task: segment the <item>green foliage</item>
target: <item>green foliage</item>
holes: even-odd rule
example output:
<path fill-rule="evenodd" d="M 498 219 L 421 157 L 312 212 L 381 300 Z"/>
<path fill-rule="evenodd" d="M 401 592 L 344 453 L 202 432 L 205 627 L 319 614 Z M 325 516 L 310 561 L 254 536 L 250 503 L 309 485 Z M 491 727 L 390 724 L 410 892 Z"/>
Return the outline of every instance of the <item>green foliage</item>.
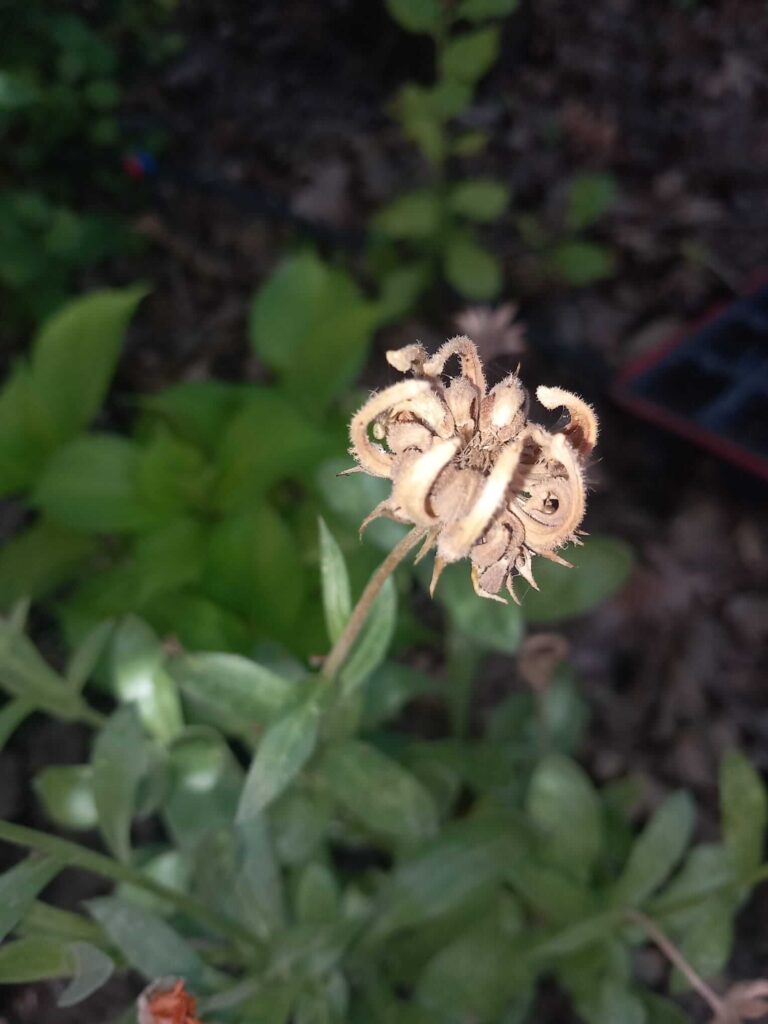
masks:
<path fill-rule="evenodd" d="M 699 972 L 717 973 L 731 952 L 733 916 L 749 887 L 767 870 L 761 865 L 766 798 L 764 784 L 739 754 L 729 754 L 722 767 L 723 843 L 690 847 L 695 809 L 686 793 L 667 796 L 634 840 L 627 815 L 629 787 L 620 781 L 599 790 L 573 758 L 583 714 L 572 673 L 564 666 L 534 701 L 530 693 L 513 693 L 489 713 L 482 733 L 424 740 L 383 728 L 406 700 L 431 690 L 419 672 L 385 659 L 394 626 L 395 588 L 390 580 L 368 612 L 367 622 L 334 679 L 308 672 L 283 658 L 169 651 L 146 624 L 133 616 L 95 629 L 71 656 L 65 677 L 51 670 L 24 635 L 22 608 L 0 630 L 0 684 L 12 701 L 26 700 L 59 717 L 77 718 L 96 728 L 91 765 L 45 767 L 34 788 L 50 822 L 72 830 L 97 826 L 114 858 L 0 821 L 0 838 L 40 851 L 0 877 L 0 931 L 9 938 L 0 948 L 0 983 L 67 977 L 60 1005 L 73 1005 L 99 988 L 116 969 L 133 968 L 147 980 L 180 975 L 201 1001 L 203 1013 L 241 1024 L 270 1011 L 272 1020 L 360 1020 L 376 1012 L 396 1020 L 508 1022 L 528 1019 L 540 978 L 556 978 L 586 1022 L 677 1020 L 675 1007 L 632 980 L 631 953 L 638 940 L 636 910 L 652 916 Z M 485 651 L 512 653 L 520 641 L 524 620 L 519 610 L 473 601 L 446 571 L 443 602 L 453 630 L 479 659 Z M 350 618 L 353 588 L 343 548 L 321 519 L 319 573 L 328 634 L 337 640 Z M 66 862 L 119 882 L 113 894 L 87 903 L 88 919 L 54 909 L 38 897 Z M 105 720 L 89 704 L 89 688 L 98 677 L 116 708 Z M 590 586 L 564 610 L 578 613 L 613 589 Z M 572 572 L 605 575 L 607 541 L 601 559 Z M 141 818 L 155 821 L 148 833 L 131 828 Z M 356 715 L 345 714 L 353 698 L 363 701 Z"/>
<path fill-rule="evenodd" d="M 529 247 L 542 277 L 580 287 L 611 277 L 615 270 L 614 254 L 610 248 L 591 236 L 617 201 L 619 191 L 612 175 L 596 173 L 582 173 L 572 179 L 565 194 L 564 201 L 552 216 L 540 219 L 531 215 L 519 215 L 517 222 L 518 230 L 524 243 Z"/>
<path fill-rule="evenodd" d="M 129 436 L 86 430 L 99 412 L 117 366 L 128 321 L 145 293 L 143 286 L 98 292 L 65 305 L 39 329 L 26 359 L 20 360 L 0 395 L 0 492 L 25 497 L 36 516 L 0 553 L 0 607 L 7 609 L 21 597 L 53 601 L 68 635 L 76 640 L 102 619 L 137 612 L 159 633 L 175 635 L 188 649 L 250 652 L 259 641 L 277 642 L 304 656 L 325 643 L 314 568 L 319 558 L 312 523 L 320 508 L 335 522 L 346 517 L 327 505 L 325 490 L 313 477 L 328 459 L 344 450 L 346 428 L 334 402 L 361 368 L 375 327 L 385 316 L 383 303 L 366 300 L 349 276 L 306 249 L 285 260 L 254 297 L 250 336 L 257 353 L 276 378 L 272 384 L 227 384 L 218 381 L 191 382 L 139 400 L 140 413 Z M 155 680 L 155 698 L 167 702 L 168 684 Z M 366 570 L 371 558 L 364 547 L 355 561 Z"/>
<path fill-rule="evenodd" d="M 406 138 L 419 149 L 428 166 L 430 178 L 425 186 L 396 197 L 371 220 L 370 263 L 384 295 L 394 268 L 403 256 L 417 268 L 412 280 L 415 289 L 406 296 L 412 303 L 418 294 L 442 276 L 462 297 L 475 300 L 491 300 L 501 292 L 503 269 L 494 255 L 475 238 L 475 225 L 494 222 L 504 214 L 511 196 L 505 182 L 469 177 L 446 184 L 449 158 L 470 157 L 484 147 L 486 139 L 482 132 L 461 132 L 456 122 L 472 103 L 478 84 L 498 60 L 501 30 L 494 20 L 511 14 L 515 7 L 513 0 L 466 0 L 457 6 L 432 0 L 387 0 L 388 13 L 407 31 L 431 35 L 435 46 L 435 81 L 430 87 L 408 82 L 400 88 L 391 108 Z"/>
<path fill-rule="evenodd" d="M 21 18 L 10 18 L 0 41 L 0 173 L 6 186 L 0 200 L 0 298 L 5 328 L 40 320 L 64 300 L 76 273 L 117 251 L 137 246 L 121 219 L 99 212 L 106 198 L 114 205 L 123 190 L 121 176 L 113 171 L 124 145 L 117 118 L 124 78 L 141 64 L 155 63 L 171 53 L 177 42 L 166 28 L 172 4 L 161 0 L 122 1 L 94 7 L 85 13 L 60 4 L 54 9 L 42 0 L 29 0 Z"/>

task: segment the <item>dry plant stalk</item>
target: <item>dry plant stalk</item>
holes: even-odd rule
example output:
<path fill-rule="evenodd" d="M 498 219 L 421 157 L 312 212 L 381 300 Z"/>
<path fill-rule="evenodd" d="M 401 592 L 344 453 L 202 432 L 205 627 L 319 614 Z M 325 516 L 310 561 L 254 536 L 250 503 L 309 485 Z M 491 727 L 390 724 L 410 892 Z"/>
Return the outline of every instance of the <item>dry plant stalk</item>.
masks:
<path fill-rule="evenodd" d="M 517 602 L 512 579 L 519 574 L 538 590 L 530 565 L 534 554 L 571 567 L 556 551 L 570 541 L 577 542 L 585 507 L 585 465 L 597 439 L 598 423 L 592 408 L 579 397 L 557 387 L 538 387 L 536 397 L 548 409 L 565 408 L 569 422 L 551 431 L 528 420 L 529 396 L 515 372 L 489 390 L 475 344 L 466 336 L 450 339 L 431 357 L 419 343 L 386 353 L 389 364 L 412 377 L 373 395 L 351 420 L 351 452 L 359 463 L 355 470 L 392 480 L 392 494 L 372 511 L 360 529 L 381 515 L 425 530 L 426 538 L 419 559 L 436 546 L 432 593 L 445 565 L 469 557 L 473 587 L 479 596 L 505 602 L 498 594 L 504 586 Z M 452 356 L 458 356 L 461 374 L 447 381 L 441 374 Z"/>

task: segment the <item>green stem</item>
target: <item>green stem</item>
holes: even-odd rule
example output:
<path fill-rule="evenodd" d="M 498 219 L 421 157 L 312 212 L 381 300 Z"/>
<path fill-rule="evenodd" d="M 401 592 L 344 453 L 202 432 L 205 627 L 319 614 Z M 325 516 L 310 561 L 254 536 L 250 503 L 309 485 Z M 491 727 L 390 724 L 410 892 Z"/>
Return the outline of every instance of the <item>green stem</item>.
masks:
<path fill-rule="evenodd" d="M 373 574 L 355 607 L 344 629 L 324 661 L 320 676 L 327 681 L 333 680 L 346 660 L 366 620 L 372 605 L 383 585 L 404 558 L 419 542 L 426 532 L 422 527 L 415 527 L 400 540 Z"/>
<path fill-rule="evenodd" d="M 41 851 L 61 861 L 68 867 L 78 867 L 111 881 L 131 884 L 165 900 L 176 908 L 212 930 L 236 942 L 240 942 L 261 948 L 258 938 L 238 923 L 211 910 L 196 899 L 164 885 L 147 876 L 137 869 L 73 842 L 31 828 L 0 820 L 0 839 L 11 844 Z"/>

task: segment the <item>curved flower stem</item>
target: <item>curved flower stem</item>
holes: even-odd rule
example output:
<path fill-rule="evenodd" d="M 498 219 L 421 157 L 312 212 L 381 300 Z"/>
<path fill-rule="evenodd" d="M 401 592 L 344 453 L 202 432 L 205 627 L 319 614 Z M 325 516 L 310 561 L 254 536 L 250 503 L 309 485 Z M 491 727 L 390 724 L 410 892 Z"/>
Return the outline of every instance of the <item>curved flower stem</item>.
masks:
<path fill-rule="evenodd" d="M 0 820 L 0 841 L 47 853 L 67 867 L 77 867 L 112 881 L 131 884 L 163 899 L 210 929 L 235 941 L 261 948 L 261 943 L 257 937 L 237 922 L 210 909 L 196 899 L 156 881 L 135 868 L 73 842 L 27 827 Z"/>
<path fill-rule="evenodd" d="M 642 929 L 650 940 L 654 943 L 667 959 L 673 965 L 683 974 L 691 986 L 706 1002 L 718 1020 L 725 1018 L 725 1004 L 710 987 L 691 966 L 677 947 L 656 924 L 651 918 L 639 911 L 633 910 L 627 912 L 627 919 Z"/>
<path fill-rule="evenodd" d="M 372 604 L 385 582 L 405 557 L 419 542 L 427 531 L 421 527 L 415 527 L 403 537 L 374 572 L 364 590 L 342 632 L 324 661 L 320 676 L 327 681 L 334 679 L 347 658 L 367 618 Z"/>

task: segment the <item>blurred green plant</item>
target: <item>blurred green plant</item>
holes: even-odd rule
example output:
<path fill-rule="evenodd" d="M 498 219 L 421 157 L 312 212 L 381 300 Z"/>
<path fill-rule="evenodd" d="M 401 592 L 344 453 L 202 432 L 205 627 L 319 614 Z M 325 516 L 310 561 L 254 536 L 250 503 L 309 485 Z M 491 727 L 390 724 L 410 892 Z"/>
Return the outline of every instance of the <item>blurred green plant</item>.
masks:
<path fill-rule="evenodd" d="M 395 620 L 395 588 L 388 573 L 419 536 L 402 539 L 366 589 L 355 616 L 347 562 L 331 531 L 321 522 L 319 539 L 322 600 L 331 652 L 320 671 L 231 654 L 170 650 L 147 624 L 134 617 L 97 626 L 74 650 L 62 674 L 47 664 L 24 634 L 24 606 L 0 623 L 0 685 L 9 699 L 0 713 L 2 741 L 34 710 L 94 727 L 91 759 L 83 765 L 49 765 L 35 778 L 35 792 L 52 824 L 72 832 L 98 828 L 106 852 L 9 822 L 0 822 L 0 840 L 34 851 L 0 877 L 0 983 L 68 978 L 59 1002 L 70 1006 L 98 989 L 115 970 L 134 969 L 146 978 L 181 977 L 198 998 L 200 1020 L 221 1022 L 410 1021 L 436 1024 L 532 1021 L 538 982 L 554 978 L 587 1024 L 682 1024 L 686 1018 L 675 1002 L 650 991 L 631 970 L 637 948 L 650 939 L 674 959 L 673 992 L 693 985 L 715 1007 L 725 1004 L 700 977 L 719 973 L 731 953 L 734 914 L 768 870 L 762 859 L 767 797 L 763 783 L 741 754 L 729 753 L 721 767 L 722 840 L 694 845 L 695 810 L 686 792 L 671 793 L 654 809 L 638 834 L 633 824 L 639 792 L 636 780 L 620 777 L 598 790 L 575 760 L 586 716 L 571 668 L 561 663 L 542 686 L 513 693 L 483 711 L 481 729 L 424 739 L 388 724 L 404 705 L 425 695 L 438 706 L 444 685 L 386 657 Z M 521 635 L 516 608 L 491 608 L 446 575 L 445 602 L 450 624 L 477 655 L 516 651 Z M 79 867 L 114 883 L 111 894 L 86 902 L 84 914 L 62 911 L 40 897 L 45 887 L 65 867 Z M 99 666 L 114 704 L 104 713 L 92 707 L 88 684 Z"/>
<path fill-rule="evenodd" d="M 66 4 L 32 0 L 6 18 L 0 41 L 0 180 L 6 185 L 0 200 L 0 289 L 4 326 L 39 320 L 57 306 L 67 294 L 75 272 L 132 243 L 127 228 L 119 218 L 99 210 L 99 198 L 114 197 L 121 187 L 119 164 L 120 131 L 117 114 L 126 72 L 162 59 L 175 49 L 179 41 L 166 27 L 176 0 L 117 0 L 81 13 Z"/>
<path fill-rule="evenodd" d="M 407 139 L 418 148 L 430 172 L 423 186 L 399 195 L 371 219 L 370 260 L 385 292 L 402 296 L 402 312 L 419 294 L 442 276 L 462 297 L 474 300 L 492 300 L 501 290 L 503 274 L 499 259 L 477 239 L 476 226 L 494 222 L 506 211 L 511 194 L 505 182 L 483 177 L 452 178 L 452 162 L 480 153 L 489 139 L 484 131 L 462 127 L 462 119 L 471 105 L 479 82 L 492 69 L 501 48 L 499 20 L 514 12 L 518 0 L 461 0 L 456 4 L 430 0 L 387 0 L 386 7 L 392 17 L 405 31 L 429 35 L 435 47 L 435 82 L 429 86 L 409 82 L 400 89 L 391 108 Z"/>
<path fill-rule="evenodd" d="M 0 495 L 17 496 L 27 504 L 22 527 L 0 552 L 0 610 L 23 597 L 46 601 L 73 641 L 103 619 L 130 612 L 142 615 L 160 634 L 176 637 L 186 648 L 252 652 L 258 643 L 276 643 L 303 657 L 323 648 L 323 623 L 316 578 L 318 555 L 314 519 L 321 510 L 337 531 L 358 583 L 371 570 L 378 552 L 393 545 L 400 527 L 384 520 L 371 525 L 361 545 L 356 534 L 361 521 L 384 496 L 385 482 L 357 474 L 338 482 L 337 473 L 349 468 L 346 408 L 339 404 L 363 366 L 374 330 L 392 314 L 385 301 L 366 299 L 349 275 L 307 249 L 285 259 L 253 298 L 249 328 L 251 346 L 274 379 L 263 385 L 191 380 L 137 400 L 137 414 L 129 437 L 98 427 L 98 419 L 121 352 L 124 330 L 147 289 L 140 287 L 98 292 L 69 303 L 45 323 L 0 393 Z M 545 595 L 530 593 L 523 609 L 529 621 L 546 621 L 580 613 L 627 571 L 627 556 L 614 540 L 595 538 L 589 548 L 574 555 L 582 570 L 575 575 L 544 567 L 552 582 Z M 401 619 L 403 638 L 425 632 L 414 619 Z M 493 611 L 476 628 L 488 631 Z M 521 617 L 509 628 L 521 630 Z"/>
<path fill-rule="evenodd" d="M 125 328 L 146 290 L 141 287 L 99 292 L 69 303 L 45 323 L 33 341 L 28 358 L 16 366 L 0 394 L 0 494 L 23 497 L 29 509 L 24 527 L 0 552 L 0 607 L 8 608 L 18 597 L 51 598 L 70 637 L 79 636 L 99 619 L 130 611 L 142 613 L 161 633 L 175 635 L 185 646 L 249 651 L 258 640 L 279 641 L 306 656 L 322 642 L 322 621 L 313 569 L 317 559 L 315 513 L 333 477 L 323 469 L 325 460 L 345 452 L 346 426 L 337 401 L 349 389 L 365 360 L 373 330 L 388 313 L 380 304 L 366 299 L 348 275 L 306 250 L 286 259 L 254 298 L 250 320 L 250 344 L 275 380 L 263 385 L 200 381 L 183 383 L 139 400 L 131 437 L 89 427 L 98 417 L 120 355 Z M 368 572 L 376 550 L 364 545 L 357 560 L 360 573 Z"/>
<path fill-rule="evenodd" d="M 518 231 L 537 265 L 539 273 L 544 281 L 559 281 L 576 286 L 585 286 L 612 276 L 615 268 L 614 255 L 610 247 L 590 237 L 590 231 L 613 206 L 617 197 L 617 185 L 612 175 L 597 173 L 583 173 L 571 179 L 565 194 L 565 202 L 559 223 L 547 224 L 543 219 L 532 214 L 519 213 L 516 220 Z"/>

